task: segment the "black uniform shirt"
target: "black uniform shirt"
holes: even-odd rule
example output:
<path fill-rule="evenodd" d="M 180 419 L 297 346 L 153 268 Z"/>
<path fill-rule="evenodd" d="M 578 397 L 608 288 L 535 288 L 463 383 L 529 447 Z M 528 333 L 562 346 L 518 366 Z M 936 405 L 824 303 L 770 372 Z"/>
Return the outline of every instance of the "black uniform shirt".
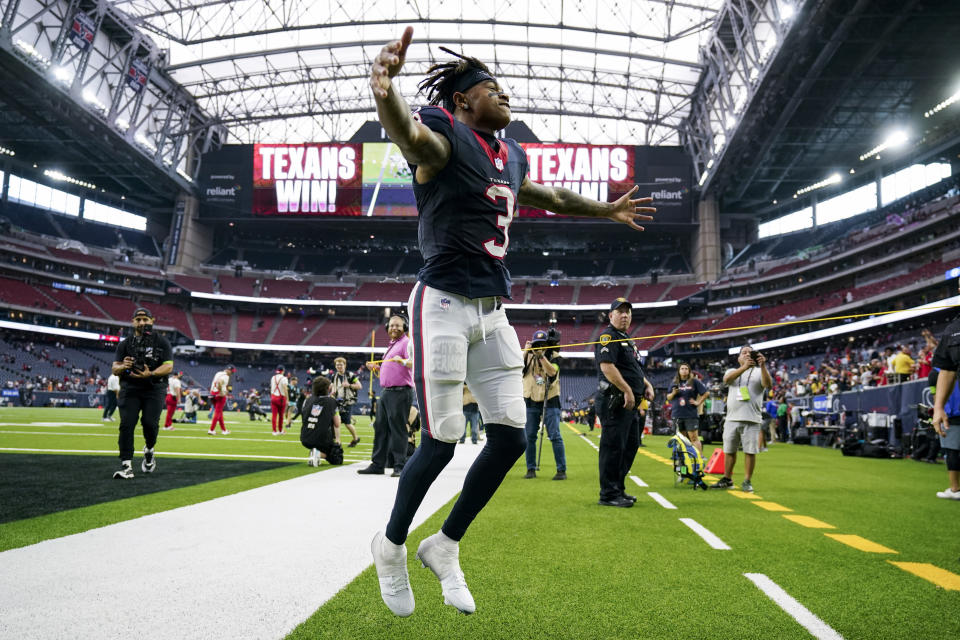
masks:
<path fill-rule="evenodd" d="M 302 411 L 301 443 L 306 447 L 324 450 L 332 445 L 334 441 L 333 425 L 334 417 L 337 412 L 337 405 L 336 400 L 329 396 L 319 397 L 311 394 L 305 401 Z"/>
<path fill-rule="evenodd" d="M 434 106 L 421 108 L 414 116 L 426 126 L 447 138 L 450 144 L 450 157 L 446 166 L 428 183 L 416 183 L 416 166 L 410 165 L 414 175 L 413 187 L 419 215 L 419 246 L 425 263 L 417 278 L 429 286 L 468 297 L 510 296 L 511 280 L 504 261 L 509 241 L 509 228 L 518 209 L 518 192 L 529 168 L 525 153 L 515 140 L 497 138 L 476 131 L 458 121 L 446 110 Z"/>
<path fill-rule="evenodd" d="M 595 356 L 598 366 L 598 378 L 601 390 L 605 388 L 607 384 L 616 389 L 607 379 L 600 368 L 600 363 L 607 362 L 614 364 L 636 397 L 638 405 L 645 392 L 645 377 L 640 362 L 641 356 L 635 342 L 629 339 L 629 335 L 612 327 L 608 326 L 601 335 L 595 349 Z"/>
<path fill-rule="evenodd" d="M 960 319 L 950 324 L 945 331 L 934 353 L 931 364 L 937 369 L 941 369 L 949 371 L 957 371 L 960 366 Z"/>
<path fill-rule="evenodd" d="M 131 336 L 120 342 L 116 350 L 115 361 L 122 362 L 126 356 L 136 358 L 142 354 L 142 360 L 151 371 L 156 369 L 165 363 L 173 361 L 172 349 L 166 338 L 153 331 L 149 336 Z M 131 378 L 129 369 L 120 374 L 121 385 L 131 389 L 150 389 L 159 387 L 166 388 L 168 376 L 153 377 L 146 379 Z"/>

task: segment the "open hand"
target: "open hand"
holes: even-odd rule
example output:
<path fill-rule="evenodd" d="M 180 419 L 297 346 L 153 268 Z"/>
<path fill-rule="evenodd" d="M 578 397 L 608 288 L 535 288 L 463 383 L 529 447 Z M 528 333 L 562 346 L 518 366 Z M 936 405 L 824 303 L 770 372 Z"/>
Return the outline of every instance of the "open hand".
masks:
<path fill-rule="evenodd" d="M 406 53 L 412 39 L 413 27 L 407 25 L 400 40 L 392 41 L 384 46 L 374 60 L 371 70 L 370 85 L 376 98 L 386 98 L 391 85 L 390 79 L 396 76 L 404 64 Z"/>
<path fill-rule="evenodd" d="M 624 223 L 638 231 L 644 231 L 644 227 L 640 226 L 637 222 L 650 221 L 654 219 L 651 215 L 645 215 L 657 212 L 654 207 L 644 206 L 652 203 L 652 197 L 633 199 L 630 198 L 639 190 L 639 186 L 635 185 L 631 190 L 612 203 L 612 208 L 608 216 L 611 220 Z"/>

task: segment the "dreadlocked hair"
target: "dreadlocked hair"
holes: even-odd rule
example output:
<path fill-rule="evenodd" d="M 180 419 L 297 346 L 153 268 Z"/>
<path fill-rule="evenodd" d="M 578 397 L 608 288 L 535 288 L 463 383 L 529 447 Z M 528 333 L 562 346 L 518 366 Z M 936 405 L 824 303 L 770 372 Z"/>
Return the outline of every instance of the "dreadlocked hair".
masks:
<path fill-rule="evenodd" d="M 430 105 L 439 105 L 452 113 L 455 109 L 453 97 L 456 79 L 464 73 L 473 69 L 478 69 L 492 75 L 490 69 L 482 62 L 476 58 L 457 53 L 441 45 L 441 50 L 456 57 L 458 59 L 435 64 L 427 70 L 428 76 L 418 84 L 419 91 L 426 94 Z"/>

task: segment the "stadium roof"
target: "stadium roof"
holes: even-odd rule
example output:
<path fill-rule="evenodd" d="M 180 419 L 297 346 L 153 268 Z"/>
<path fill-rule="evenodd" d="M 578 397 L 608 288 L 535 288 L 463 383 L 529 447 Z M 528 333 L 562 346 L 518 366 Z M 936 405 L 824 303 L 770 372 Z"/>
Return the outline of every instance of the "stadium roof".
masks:
<path fill-rule="evenodd" d="M 400 83 L 401 92 L 413 103 L 416 85 L 430 64 L 447 56 L 438 49 L 441 44 L 488 62 L 512 96 L 513 113 L 545 141 L 680 145 L 680 125 L 690 110 L 691 95 L 702 73 L 700 50 L 709 37 L 724 0 L 678 0 L 561 2 L 546 0 L 368 0 L 303 2 L 299 0 L 213 0 L 202 2 L 179 0 L 120 0 L 115 3 L 163 48 L 169 48 L 168 73 L 194 95 L 203 110 L 221 119 L 231 135 L 229 142 L 346 140 L 373 115 L 374 107 L 367 80 L 371 61 L 384 43 L 399 37 L 404 25 L 414 25 L 414 39 Z"/>

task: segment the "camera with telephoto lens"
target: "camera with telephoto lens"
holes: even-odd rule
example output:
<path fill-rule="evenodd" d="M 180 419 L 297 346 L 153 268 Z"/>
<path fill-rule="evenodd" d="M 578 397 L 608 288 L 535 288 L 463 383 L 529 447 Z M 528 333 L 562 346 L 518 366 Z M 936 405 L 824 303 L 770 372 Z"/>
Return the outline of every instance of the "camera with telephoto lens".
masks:
<path fill-rule="evenodd" d="M 763 355 L 758 351 L 751 349 L 748 354 L 748 357 L 752 360 L 754 364 L 753 366 L 759 366 L 758 357 Z"/>
<path fill-rule="evenodd" d="M 133 351 L 134 363 L 130 369 L 134 372 L 139 373 L 143 371 L 147 368 L 146 357 L 154 345 L 153 333 L 148 329 L 144 329 L 142 335 L 135 337 L 132 347 Z"/>

